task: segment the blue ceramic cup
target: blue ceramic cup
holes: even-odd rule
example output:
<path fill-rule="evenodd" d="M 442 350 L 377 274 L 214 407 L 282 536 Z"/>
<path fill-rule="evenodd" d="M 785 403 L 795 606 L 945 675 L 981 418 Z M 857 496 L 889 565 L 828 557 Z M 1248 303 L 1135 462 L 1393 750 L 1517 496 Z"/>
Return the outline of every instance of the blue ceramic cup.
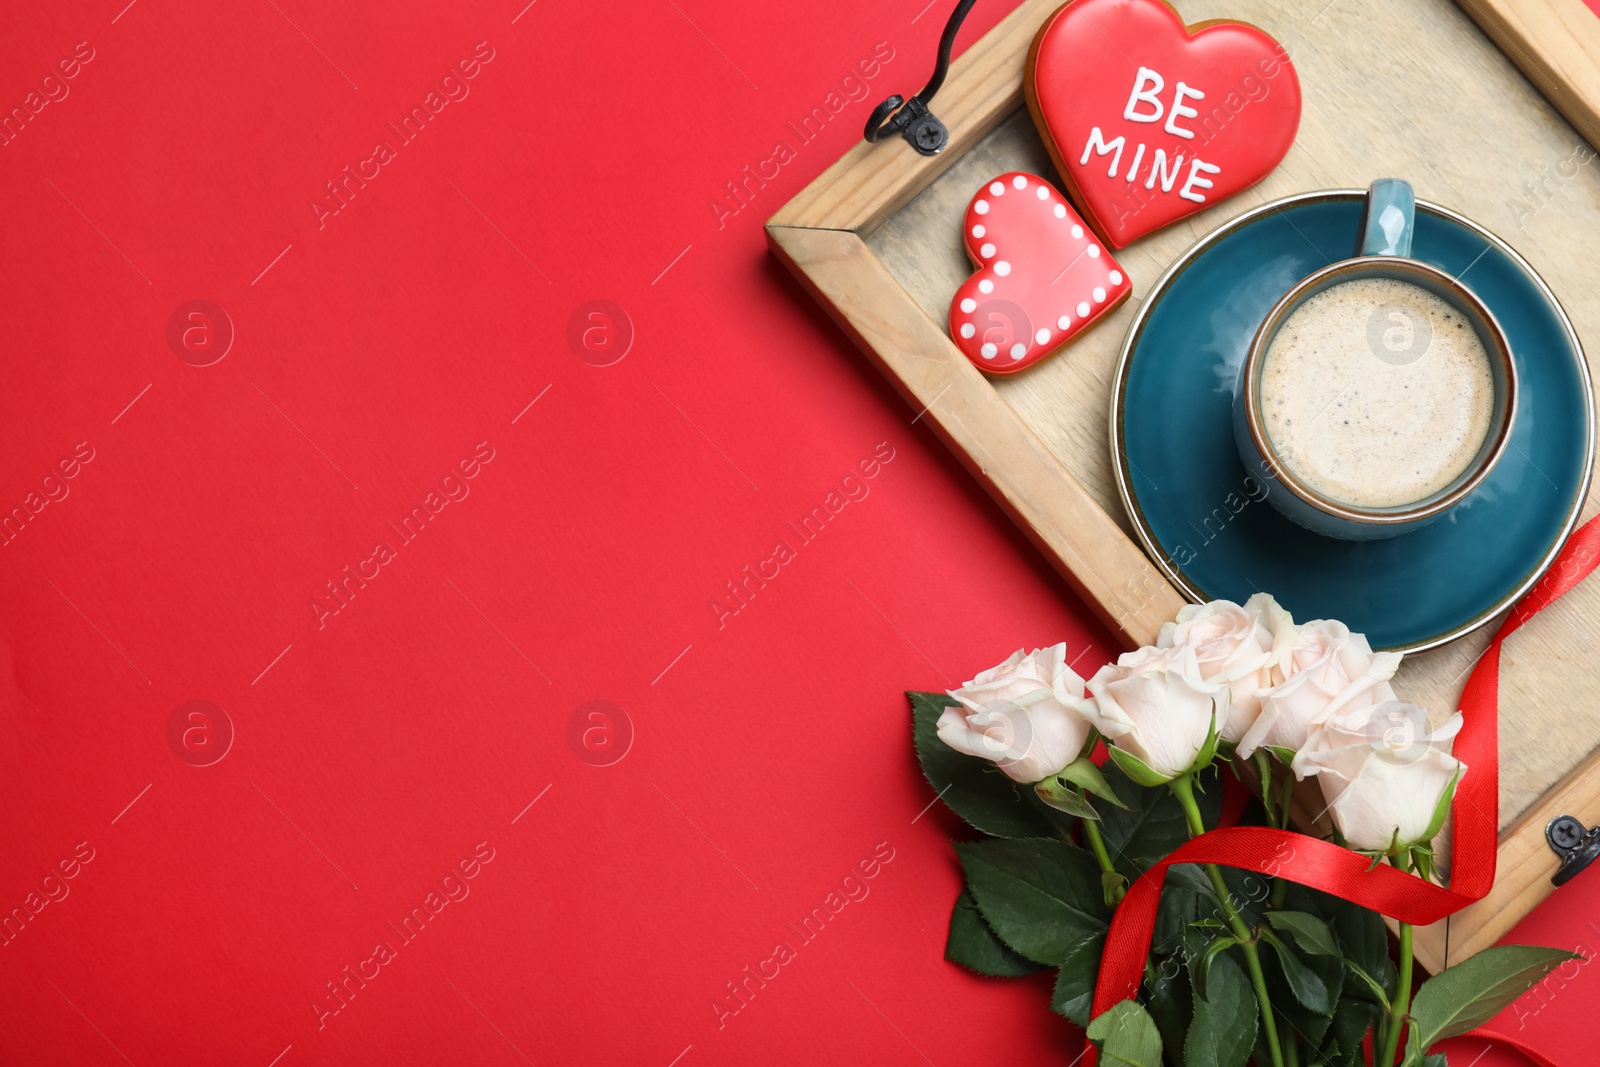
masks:
<path fill-rule="evenodd" d="M 1288 518 L 1314 532 L 1343 540 L 1370 540 L 1391 537 L 1420 528 L 1462 503 L 1488 475 L 1509 443 L 1515 410 L 1516 370 L 1504 332 L 1484 303 L 1457 278 L 1427 263 L 1410 258 L 1416 204 L 1410 184 L 1398 179 L 1380 179 L 1370 186 L 1355 257 L 1328 265 L 1298 282 L 1274 305 L 1255 335 L 1245 359 L 1234 401 L 1234 437 L 1247 470 L 1265 473 L 1269 501 Z M 1308 299 L 1338 284 L 1365 278 L 1392 279 L 1432 292 L 1460 314 L 1476 333 L 1488 355 L 1493 383 L 1493 402 L 1486 438 L 1474 457 L 1451 483 L 1424 498 L 1388 507 L 1367 507 L 1336 499 L 1312 487 L 1295 471 L 1265 430 L 1260 382 L 1264 359 L 1282 324 Z M 1376 348 L 1374 358 L 1385 358 Z"/>

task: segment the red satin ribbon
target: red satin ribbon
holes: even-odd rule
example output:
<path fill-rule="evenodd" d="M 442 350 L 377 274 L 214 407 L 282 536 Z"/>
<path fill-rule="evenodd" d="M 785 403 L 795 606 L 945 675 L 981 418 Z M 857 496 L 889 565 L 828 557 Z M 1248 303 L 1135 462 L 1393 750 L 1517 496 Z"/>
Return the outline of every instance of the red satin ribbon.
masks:
<path fill-rule="evenodd" d="M 1540 1067 L 1562 1067 L 1518 1038 L 1497 1032 L 1486 1025 L 1461 1036 L 1482 1039 L 1487 1041 L 1504 1043 L 1528 1058 Z"/>
<path fill-rule="evenodd" d="M 1501 645 L 1519 626 L 1582 581 L 1600 562 L 1600 518 L 1595 518 L 1575 532 L 1545 576 L 1513 608 L 1474 669 L 1463 692 L 1460 707 L 1465 721 L 1455 740 L 1453 754 L 1470 768 L 1458 786 L 1452 807 L 1452 883 L 1448 889 L 1388 866 L 1371 867 L 1370 858 L 1304 834 L 1259 827 L 1230 827 L 1210 831 L 1186 843 L 1135 881 L 1114 914 L 1101 961 L 1092 1012 L 1096 1016 L 1137 993 L 1149 951 L 1161 890 L 1169 866 L 1184 863 L 1212 863 L 1287 878 L 1413 925 L 1429 925 L 1486 897 L 1494 883 L 1498 833 L 1498 686 Z M 1098 1054 L 1091 1043 L 1082 1061 L 1092 1067 Z M 1485 1032 L 1474 1035 L 1505 1041 L 1499 1034 Z"/>

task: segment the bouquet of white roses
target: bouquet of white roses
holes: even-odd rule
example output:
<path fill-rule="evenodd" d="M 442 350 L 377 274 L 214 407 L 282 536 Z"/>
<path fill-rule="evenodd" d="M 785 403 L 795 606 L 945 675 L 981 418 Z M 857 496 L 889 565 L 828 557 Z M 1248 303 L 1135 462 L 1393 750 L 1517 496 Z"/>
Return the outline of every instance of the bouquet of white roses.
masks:
<path fill-rule="evenodd" d="M 1174 865 L 1166 878 L 1139 996 L 1089 1018 L 1111 918 L 1132 881 L 1219 821 L 1222 773 L 1253 780 L 1261 795 L 1244 820 L 1287 829 L 1295 782 L 1316 777 L 1321 801 L 1311 813 L 1338 845 L 1435 882 L 1433 844 L 1467 768 L 1449 750 L 1463 722 L 1459 711 L 1435 727 L 1422 707 L 1400 701 L 1390 684 L 1402 656 L 1372 650 L 1364 636 L 1331 619 L 1297 624 L 1270 596 L 1259 593 L 1242 606 L 1224 601 L 1185 607 L 1151 645 L 1123 655 L 1085 680 L 1067 665 L 1064 645 L 1016 654 L 948 694 L 912 692 L 917 753 L 928 781 L 950 808 L 988 838 L 956 844 L 967 882 L 952 912 L 946 958 L 999 978 L 1057 968 L 1051 1007 L 1087 1029 L 1103 1064 L 1182 1067 L 1442 1065 L 1427 1049 L 1490 1018 L 1573 954 L 1529 945 L 1487 949 L 1414 989 L 1411 928 L 1402 922 L 1394 951 L 1380 914 L 1295 882 L 1292 862 L 1273 867 L 1276 877 L 1207 864 Z"/>

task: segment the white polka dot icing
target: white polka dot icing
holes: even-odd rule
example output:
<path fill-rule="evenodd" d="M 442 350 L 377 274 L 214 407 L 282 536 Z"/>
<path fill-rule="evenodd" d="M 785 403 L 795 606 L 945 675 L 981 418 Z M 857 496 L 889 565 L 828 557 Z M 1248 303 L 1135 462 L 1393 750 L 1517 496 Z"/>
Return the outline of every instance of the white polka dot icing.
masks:
<path fill-rule="evenodd" d="M 949 333 L 957 348 L 988 374 L 1009 374 L 1024 370 L 1073 341 L 1128 294 L 1128 281 L 1113 257 L 1061 193 L 1041 176 L 1012 172 L 993 176 L 971 198 L 964 221 L 966 250 L 976 270 L 957 290 L 951 301 Z M 990 326 L 1004 326 L 1010 321 L 1009 336 L 997 336 Z M 980 308 L 996 309 L 992 322 L 979 314 Z"/>

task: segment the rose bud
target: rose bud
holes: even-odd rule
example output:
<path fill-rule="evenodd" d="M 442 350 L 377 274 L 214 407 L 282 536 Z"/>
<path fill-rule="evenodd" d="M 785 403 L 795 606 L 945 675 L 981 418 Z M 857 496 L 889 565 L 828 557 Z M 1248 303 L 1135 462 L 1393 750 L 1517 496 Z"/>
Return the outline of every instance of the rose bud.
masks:
<path fill-rule="evenodd" d="M 1156 645 L 1161 648 L 1187 647 L 1193 650 L 1201 679 L 1228 686 L 1231 696 L 1227 717 L 1217 730 L 1223 739 L 1238 743 L 1258 717 L 1261 707 L 1257 692 L 1270 686 L 1272 669 L 1296 639 L 1292 618 L 1268 593 L 1257 593 L 1242 606 L 1222 599 L 1202 605 L 1186 605 L 1178 614 L 1175 622 L 1164 623 Z"/>
<path fill-rule="evenodd" d="M 1080 757 L 1088 740 L 1091 728 L 1077 708 L 1084 695 L 1084 680 L 1066 665 L 1064 642 L 1046 649 L 1037 649 L 1025 656 L 1021 648 L 1003 663 L 981 673 L 950 694 L 961 706 L 945 708 L 936 725 L 940 740 L 957 751 L 993 761 L 1007 775 L 1018 782 L 1035 783 L 1056 774 Z"/>
<path fill-rule="evenodd" d="M 1148 646 L 1125 654 L 1096 673 L 1087 684 L 1092 697 L 1081 705 L 1085 715 L 1115 748 L 1136 757 L 1160 779 L 1171 779 L 1194 768 L 1216 724 L 1225 715 L 1230 692 L 1225 685 L 1201 680 L 1192 647 L 1159 648 Z"/>
<path fill-rule="evenodd" d="M 1260 713 L 1240 741 L 1238 755 L 1248 759 L 1259 746 L 1297 751 L 1305 744 L 1310 729 L 1345 709 L 1370 709 L 1397 698 L 1389 683 L 1402 659 L 1400 653 L 1374 653 L 1364 635 L 1352 632 L 1343 623 L 1333 620 L 1316 620 L 1297 627 L 1292 640 L 1270 672 L 1270 687 L 1259 692 Z"/>
<path fill-rule="evenodd" d="M 1358 851 L 1396 855 L 1415 845 L 1427 845 L 1440 830 L 1458 781 L 1468 768 L 1449 753 L 1450 742 L 1463 725 L 1459 711 L 1430 732 L 1425 709 L 1398 700 L 1367 708 L 1346 708 L 1315 729 L 1292 763 L 1297 777 L 1317 776 L 1326 804 L 1347 846 Z"/>

